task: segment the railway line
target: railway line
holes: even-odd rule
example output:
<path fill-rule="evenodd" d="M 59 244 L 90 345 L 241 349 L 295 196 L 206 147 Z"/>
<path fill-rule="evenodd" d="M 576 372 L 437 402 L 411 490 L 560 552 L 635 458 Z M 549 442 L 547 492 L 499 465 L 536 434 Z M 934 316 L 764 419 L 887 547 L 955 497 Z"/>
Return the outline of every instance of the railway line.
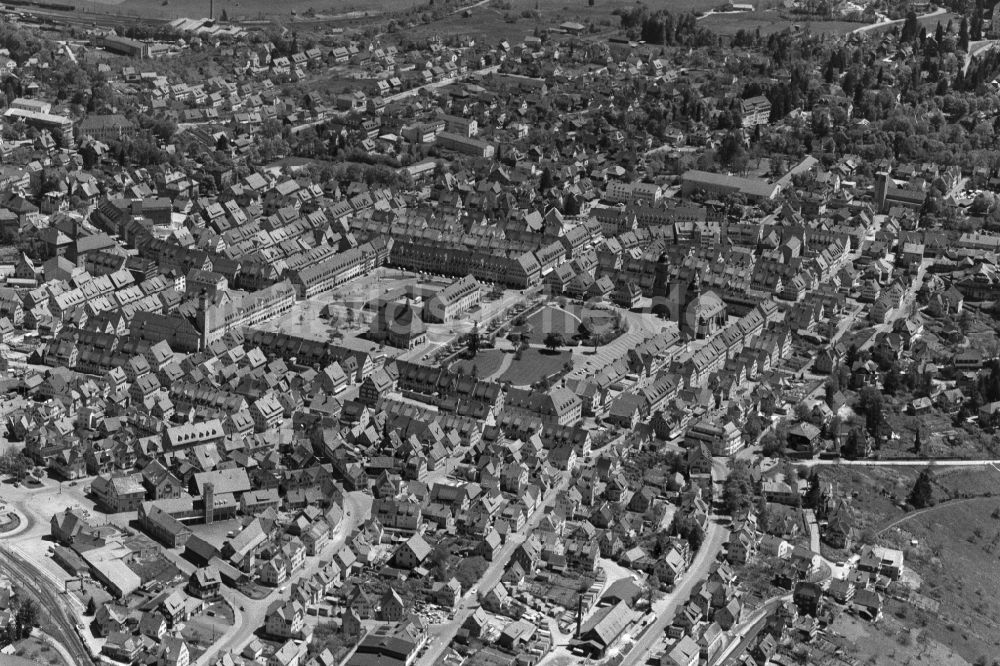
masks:
<path fill-rule="evenodd" d="M 67 609 L 68 603 L 62 597 L 62 592 L 53 590 L 44 576 L 20 556 L 7 547 L 2 547 L 0 551 L 0 572 L 4 573 L 17 585 L 29 591 L 51 621 L 40 628 L 64 648 L 73 657 L 73 663 L 79 666 L 93 663 L 92 657 L 79 635 L 75 620 Z"/>
<path fill-rule="evenodd" d="M 142 18 L 138 17 L 88 12 L 85 8 L 73 5 L 66 5 L 66 9 L 57 9 L 53 6 L 45 6 L 29 4 L 19 5 L 1 4 L 0 9 L 0 14 L 7 16 L 16 16 L 21 22 L 31 25 L 36 24 L 42 27 L 47 25 L 75 26 L 84 28 L 91 27 L 99 27 L 112 28 L 125 26 L 146 25 L 158 25 L 168 22 L 161 19 Z"/>

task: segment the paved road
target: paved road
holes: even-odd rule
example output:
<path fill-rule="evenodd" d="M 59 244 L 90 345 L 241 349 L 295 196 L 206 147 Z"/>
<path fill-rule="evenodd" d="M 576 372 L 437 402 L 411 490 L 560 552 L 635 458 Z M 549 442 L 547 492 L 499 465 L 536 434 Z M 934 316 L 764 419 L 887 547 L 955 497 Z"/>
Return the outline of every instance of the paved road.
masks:
<path fill-rule="evenodd" d="M 881 467 L 925 467 L 929 465 L 940 467 L 985 467 L 1000 464 L 1000 460 L 936 459 L 920 458 L 922 459 L 892 460 L 878 460 L 814 459 L 794 462 L 796 466 L 812 467 L 821 466 L 857 466 L 866 467 L 870 466 Z"/>
<path fill-rule="evenodd" d="M 878 23 L 868 24 L 852 31 L 852 33 L 864 33 L 872 30 L 891 27 L 897 25 L 902 25 L 906 19 L 896 19 L 898 20 L 887 21 Z M 943 8 L 938 8 L 933 11 L 916 17 L 918 21 L 942 15 L 948 12 Z"/>
<path fill-rule="evenodd" d="M 654 604 L 653 611 L 657 618 L 636 642 L 621 663 L 621 666 L 636 666 L 646 663 L 653 649 L 663 637 L 666 628 L 672 621 L 677 610 L 687 602 L 695 585 L 706 577 L 728 537 L 728 530 L 720 525 L 712 522 L 706 531 L 705 539 L 690 567 L 674 591 Z"/>
<path fill-rule="evenodd" d="M 567 376 L 571 378 L 587 378 L 613 361 L 626 355 L 628 351 L 667 328 L 672 327 L 676 328 L 676 323 L 663 320 L 649 313 L 617 310 L 623 314 L 629 326 L 627 331 L 607 344 L 600 346 L 596 355 L 591 354 L 593 347 L 574 347 L 574 368 Z"/>
<path fill-rule="evenodd" d="M 458 76 L 426 84 L 391 95 L 384 98 L 387 103 L 418 95 L 424 89 L 431 90 L 450 85 L 459 82 L 472 76 L 485 75 L 499 71 L 499 64 L 481 69 L 472 71 L 465 75 Z"/>
<path fill-rule="evenodd" d="M 441 656 L 451 643 L 459 628 L 479 605 L 478 600 L 478 591 L 487 592 L 499 582 L 516 547 L 525 540 L 525 535 L 530 534 L 544 515 L 544 510 L 568 484 L 571 475 L 565 473 L 560 483 L 548 494 L 547 498 L 532 514 L 523 529 L 511 536 L 488 567 L 476 586 L 465 592 L 460 602 L 453 620 L 437 629 L 436 636 L 430 642 L 424 655 L 416 662 L 416 666 L 434 666 L 439 663 Z"/>
<path fill-rule="evenodd" d="M 966 55 L 963 67 L 963 73 L 967 73 L 968 68 L 971 63 L 973 58 L 989 50 L 992 50 L 997 44 L 999 40 L 982 40 L 980 41 L 970 43 L 969 47 L 969 51 Z"/>
<path fill-rule="evenodd" d="M 791 593 L 782 596 L 771 598 L 736 629 L 733 636 L 738 636 L 740 640 L 731 642 L 709 662 L 709 666 L 720 664 L 724 666 L 729 666 L 736 663 L 736 659 L 745 652 L 765 625 L 767 618 L 779 604 L 792 599 Z"/>
<path fill-rule="evenodd" d="M 275 592 L 262 599 L 258 600 L 250 598 L 240 592 L 226 590 L 222 596 L 232 605 L 234 613 L 234 626 L 195 662 L 196 666 L 204 666 L 213 662 L 215 658 L 229 651 L 238 651 L 264 623 L 268 607 L 276 600 L 280 598 Z M 301 578 L 310 576 L 318 570 L 321 563 L 329 561 L 346 542 L 350 535 L 368 512 L 364 498 L 357 492 L 346 495 L 344 504 L 345 516 L 336 529 L 333 537 L 320 556 L 309 558 L 305 566 L 289 578 L 284 587 L 289 590 L 295 582 Z"/>
<path fill-rule="evenodd" d="M 820 537 L 819 528 L 814 511 L 810 509 L 806 509 L 804 512 L 808 523 L 810 534 L 810 550 L 817 554 L 821 553 L 820 544 Z"/>
<path fill-rule="evenodd" d="M 91 655 L 75 630 L 75 619 L 69 609 L 70 605 L 62 593 L 49 582 L 46 576 L 31 563 L 7 547 L 1 547 L 0 552 L 0 571 L 9 576 L 14 583 L 27 589 L 51 618 L 51 622 L 44 624 L 41 628 L 51 639 L 58 652 L 71 655 L 70 663 L 76 666 L 82 666 L 92 663 Z"/>
<path fill-rule="evenodd" d="M 457 8 L 450 13 L 453 15 L 487 4 L 490 0 L 480 0 L 472 4 Z"/>

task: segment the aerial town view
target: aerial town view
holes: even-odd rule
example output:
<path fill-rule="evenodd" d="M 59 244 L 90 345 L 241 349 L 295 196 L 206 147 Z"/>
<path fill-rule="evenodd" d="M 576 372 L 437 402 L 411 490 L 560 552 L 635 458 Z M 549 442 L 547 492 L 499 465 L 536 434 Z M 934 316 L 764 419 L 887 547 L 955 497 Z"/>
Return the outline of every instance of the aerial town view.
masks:
<path fill-rule="evenodd" d="M 0 666 L 1000 666 L 1000 4 L 993 0 L 635 0 L 0 0 Z"/>

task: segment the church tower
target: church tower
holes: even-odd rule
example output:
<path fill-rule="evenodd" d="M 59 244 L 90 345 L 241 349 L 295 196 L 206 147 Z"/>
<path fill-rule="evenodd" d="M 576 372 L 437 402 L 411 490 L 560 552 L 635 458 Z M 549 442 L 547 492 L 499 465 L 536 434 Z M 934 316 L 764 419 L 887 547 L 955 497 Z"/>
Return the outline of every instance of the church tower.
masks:
<path fill-rule="evenodd" d="M 206 483 L 203 488 L 204 514 L 204 520 L 205 524 L 211 524 L 214 519 L 214 483 Z"/>

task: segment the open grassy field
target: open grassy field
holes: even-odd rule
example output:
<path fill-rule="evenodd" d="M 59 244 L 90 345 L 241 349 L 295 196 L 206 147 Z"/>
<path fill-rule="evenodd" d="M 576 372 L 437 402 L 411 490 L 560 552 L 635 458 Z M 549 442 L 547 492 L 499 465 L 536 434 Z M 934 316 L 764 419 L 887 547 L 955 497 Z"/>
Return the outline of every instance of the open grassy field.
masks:
<path fill-rule="evenodd" d="M 852 498 L 852 502 L 862 512 L 860 529 L 870 528 L 876 531 L 907 515 L 896 503 L 906 499 L 921 469 L 914 467 L 879 467 L 835 466 L 820 469 L 819 473 L 822 480 L 833 484 L 838 495 Z M 936 502 L 981 496 L 994 493 L 1000 498 L 1000 471 L 990 466 L 979 468 L 933 466 L 934 498 Z"/>
<path fill-rule="evenodd" d="M 908 611 L 929 636 L 949 647 L 971 663 L 985 655 L 991 657 L 1000 654 L 1000 532 L 1000 498 L 983 498 L 968 501 L 948 503 L 913 517 L 883 535 L 883 539 L 904 549 L 907 567 L 918 573 L 924 584 L 919 592 L 940 603 L 939 613 L 934 614 L 913 610 Z"/>
<path fill-rule="evenodd" d="M 967 662 L 949 648 L 930 637 L 926 631 L 909 629 L 908 623 L 899 620 L 891 615 L 876 625 L 847 614 L 841 614 L 830 627 L 827 634 L 833 643 L 844 650 L 846 654 L 873 666 L 896 666 L 914 664 L 933 664 L 937 666 L 964 666 Z"/>
<path fill-rule="evenodd" d="M 570 361 L 572 357 L 571 352 L 565 351 L 552 353 L 546 350 L 531 348 L 523 351 L 520 361 L 515 359 L 498 380 L 503 381 L 508 381 L 517 386 L 528 386 L 543 378 L 561 372 L 565 363 Z"/>
<path fill-rule="evenodd" d="M 956 29 L 961 21 L 962 15 L 954 12 L 947 12 L 939 16 L 921 19 L 917 22 L 922 26 L 927 28 L 929 32 L 933 32 L 938 22 L 940 22 L 942 26 L 947 26 L 949 21 L 953 21 Z"/>
<path fill-rule="evenodd" d="M 230 20 L 248 20 L 274 17 L 289 20 L 301 16 L 310 9 L 325 17 L 341 17 L 345 19 L 362 19 L 367 15 L 371 16 L 427 5 L 427 0 L 379 0 L 336 2 L 329 0 L 290 0 L 280 3 L 268 2 L 264 0 L 214 0 L 215 17 L 219 17 L 224 9 Z M 168 20 L 181 17 L 194 18 L 209 17 L 210 0 L 73 0 L 79 11 Z"/>
<path fill-rule="evenodd" d="M 434 35 L 464 35 L 486 40 L 491 43 L 503 40 L 519 42 L 539 30 L 555 27 L 566 21 L 578 22 L 591 28 L 583 37 L 604 38 L 619 33 L 620 20 L 614 11 L 636 7 L 637 2 L 628 0 L 595 0 L 593 7 L 585 0 L 490 0 L 484 4 L 470 8 L 467 16 L 462 12 L 425 24 L 420 23 L 406 28 L 407 35 L 416 38 Z M 723 4 L 720 0 L 675 0 L 666 5 L 647 3 L 653 11 L 663 8 L 675 13 L 708 11 Z"/>
<path fill-rule="evenodd" d="M 576 315 L 557 307 L 550 306 L 543 308 L 529 317 L 527 323 L 531 328 L 534 341 L 541 342 L 545 335 L 552 333 L 558 333 L 568 339 L 577 333 L 580 321 Z"/>
<path fill-rule="evenodd" d="M 416 40 L 434 35 L 449 36 L 460 35 L 492 43 L 506 40 L 516 44 L 534 34 L 536 29 L 544 29 L 568 20 L 575 20 L 587 25 L 592 21 L 599 31 L 606 31 L 619 26 L 618 18 L 610 14 L 615 6 L 631 6 L 622 0 L 614 0 L 598 10 L 594 7 L 587 7 L 585 3 L 574 4 L 572 8 L 566 3 L 567 10 L 543 9 L 534 12 L 534 3 L 522 1 L 498 3 L 494 0 L 484 5 L 471 8 L 468 12 L 461 12 L 430 23 L 415 23 L 405 28 L 406 34 Z"/>
<path fill-rule="evenodd" d="M 38 637 L 32 636 L 14 643 L 11 647 L 14 649 L 13 654 L 41 665 L 58 666 L 69 666 L 59 652 L 46 641 Z M 0 655 L 0 663 L 3 663 L 3 657 Z"/>
<path fill-rule="evenodd" d="M 864 24 L 846 21 L 823 21 L 809 20 L 805 17 L 793 20 L 782 17 L 777 11 L 771 10 L 762 11 L 712 14 L 699 21 L 699 26 L 727 36 L 735 35 L 741 29 L 751 32 L 758 29 L 764 35 L 780 32 L 798 25 L 804 30 L 822 34 L 846 34 Z"/>
<path fill-rule="evenodd" d="M 476 376 L 483 379 L 487 378 L 499 370 L 502 366 L 506 352 L 496 349 L 481 350 L 474 359 L 460 359 L 454 363 L 453 369 L 464 374 L 471 374 L 473 367 L 476 367 Z"/>
<path fill-rule="evenodd" d="M 954 499 L 963 497 L 995 494 L 1000 498 L 1000 471 L 992 466 L 987 466 L 982 468 L 956 467 L 939 469 L 935 470 L 935 478 L 938 489 L 943 497 Z"/>
<path fill-rule="evenodd" d="M 906 568 L 914 570 L 922 582 L 919 593 L 940 603 L 939 613 L 933 614 L 893 601 L 886 611 L 890 626 L 863 632 L 856 637 L 860 647 L 881 641 L 887 648 L 883 651 L 864 651 L 859 654 L 878 657 L 866 663 L 883 664 L 932 663 L 954 663 L 947 654 L 953 651 L 972 664 L 982 655 L 1000 655 L 1000 496 L 990 496 L 1000 488 L 1000 471 L 993 468 L 939 468 L 934 470 L 934 497 L 938 504 L 924 511 L 905 512 L 895 504 L 909 494 L 919 470 L 915 468 L 835 467 L 821 470 L 823 480 L 833 482 L 839 493 L 850 497 L 860 513 L 858 526 L 863 541 L 869 539 L 904 550 Z M 915 632 L 905 639 L 898 619 Z M 927 660 L 931 656 L 949 657 L 941 661 Z M 922 648 L 915 653 L 910 650 L 915 646 Z M 939 652 L 936 642 L 944 646 Z"/>

